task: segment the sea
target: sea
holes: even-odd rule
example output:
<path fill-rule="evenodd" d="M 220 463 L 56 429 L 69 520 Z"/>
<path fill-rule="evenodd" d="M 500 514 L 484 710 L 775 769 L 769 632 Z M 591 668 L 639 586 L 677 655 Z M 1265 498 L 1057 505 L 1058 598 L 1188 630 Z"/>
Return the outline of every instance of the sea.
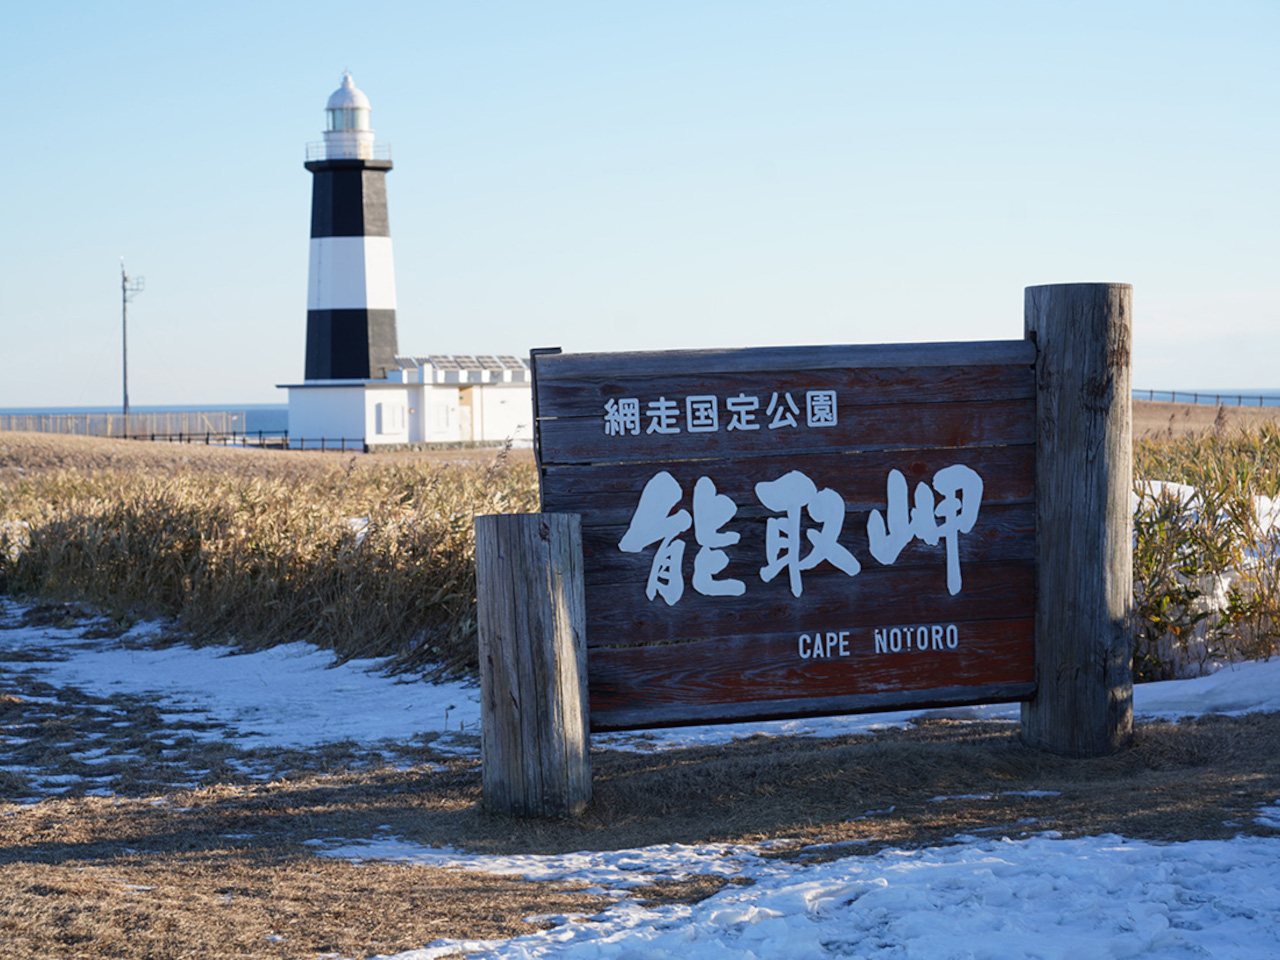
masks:
<path fill-rule="evenodd" d="M 258 404 L 145 405 L 130 405 L 130 414 L 195 412 L 208 413 L 244 413 L 246 417 L 245 432 L 282 433 L 288 429 L 288 409 L 287 404 Z M 0 408 L 0 414 L 28 415 L 41 414 L 120 414 L 122 409 L 118 404 L 112 406 L 16 407 Z"/>
<path fill-rule="evenodd" d="M 1222 389 L 1190 390 L 1133 390 L 1132 394 L 1134 399 L 1170 402 L 1233 406 L 1280 406 L 1280 391 L 1272 390 L 1261 390 L 1243 391 L 1237 388 L 1229 390 Z"/>

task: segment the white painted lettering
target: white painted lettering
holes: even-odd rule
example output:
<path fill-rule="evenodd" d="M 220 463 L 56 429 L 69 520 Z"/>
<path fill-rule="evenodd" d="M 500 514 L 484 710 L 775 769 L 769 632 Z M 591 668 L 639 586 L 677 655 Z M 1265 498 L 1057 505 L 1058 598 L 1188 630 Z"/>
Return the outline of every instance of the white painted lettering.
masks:
<path fill-rule="evenodd" d="M 875 628 L 873 634 L 873 649 L 875 654 L 885 654 L 905 652 L 935 652 L 958 649 L 960 641 L 958 624 L 923 624 L 889 628 Z M 848 630 L 838 633 L 840 656 L 846 656 Z"/>
<path fill-rule="evenodd" d="M 818 631 L 811 633 L 800 634 L 797 639 L 797 651 L 800 659 L 830 659 L 838 657 L 845 658 L 852 656 L 850 645 L 850 630 Z M 876 630 L 877 652 L 888 652 L 887 641 L 888 631 Z"/>

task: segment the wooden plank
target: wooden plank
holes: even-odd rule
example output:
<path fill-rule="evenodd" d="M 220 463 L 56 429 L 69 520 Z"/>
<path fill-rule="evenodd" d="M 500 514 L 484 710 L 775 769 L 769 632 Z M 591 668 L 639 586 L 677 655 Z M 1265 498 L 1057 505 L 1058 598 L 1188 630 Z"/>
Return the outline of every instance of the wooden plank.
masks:
<path fill-rule="evenodd" d="M 1026 399 L 1034 396 L 1034 374 L 1030 365 L 1028 366 L 825 368 L 810 370 L 772 370 L 749 374 L 709 370 L 677 376 L 664 371 L 659 374 L 639 375 L 624 367 L 604 376 L 572 376 L 537 382 L 539 418 L 599 417 L 608 401 L 635 396 L 644 405 L 663 396 L 680 398 L 708 394 L 718 397 L 723 412 L 728 399 L 745 395 L 759 398 L 762 417 L 773 394 L 781 397 L 789 392 L 801 407 L 806 390 L 835 391 L 842 416 L 856 416 L 859 407 L 913 403 L 956 403 L 1002 399 Z"/>
<path fill-rule="evenodd" d="M 1120 750 L 1132 740 L 1132 564 L 1131 287 L 1126 284 L 1071 284 L 1026 288 L 1025 329 L 1041 345 L 1038 372 L 1038 562 L 1042 580 L 1036 625 L 1039 695 L 1023 707 L 1023 733 L 1029 743 L 1050 751 L 1075 756 L 1103 756 Z"/>
<path fill-rule="evenodd" d="M 607 712 L 592 718 L 592 731 L 599 732 L 690 725 L 832 716 L 910 709 L 939 708 L 979 704 L 1010 703 L 1029 700 L 1035 693 L 1035 684 L 1027 683 L 963 687 L 946 687 L 915 691 L 889 691 L 873 694 L 825 697 L 802 697 L 788 700 L 690 705 L 686 708 L 663 708 L 652 710 L 621 709 Z"/>
<path fill-rule="evenodd" d="M 979 520 L 971 532 L 960 537 L 958 548 L 962 572 L 979 563 L 1035 560 L 1035 510 L 1032 504 L 989 505 L 984 502 Z M 584 577 L 588 588 L 644 589 L 656 551 L 656 546 L 639 553 L 624 553 L 618 546 L 627 529 L 625 525 L 583 527 Z M 723 529 L 740 535 L 739 543 L 723 549 L 729 563 L 717 576 L 742 579 L 759 584 L 759 569 L 766 565 L 766 520 L 759 516 L 727 524 Z M 916 538 L 903 548 L 890 569 L 924 568 L 937 572 L 945 562 L 945 546 L 926 544 Z M 865 516 L 850 519 L 838 542 L 860 562 L 864 572 L 881 566 L 869 550 Z M 686 535 L 687 545 L 681 568 L 688 582 L 698 547 L 691 535 Z M 805 581 L 817 576 L 845 577 L 843 573 L 826 563 L 805 573 Z"/>
<path fill-rule="evenodd" d="M 722 463 L 703 461 L 649 462 L 642 467 L 634 463 L 548 466 L 543 475 L 543 504 L 547 512 L 582 511 L 585 525 L 616 525 L 629 523 L 645 484 L 661 470 L 670 473 L 686 492 L 685 508 L 699 477 L 708 476 L 716 483 L 717 491 L 731 497 L 739 508 L 735 518 L 743 519 L 773 515 L 760 503 L 754 487 L 757 482 L 773 480 L 794 469 L 805 473 L 819 489 L 832 488 L 844 499 L 847 513 L 846 526 L 865 525 L 865 517 L 854 518 L 873 509 L 886 510 L 889 471 L 899 470 L 912 491 L 919 482 L 931 483 L 938 470 L 959 463 L 972 468 L 983 478 L 982 506 L 1032 502 L 1034 491 L 1034 446 L 1018 446 L 855 453 L 774 455 Z"/>
<path fill-rule="evenodd" d="M 1004 341 L 966 341 L 912 344 L 829 345 L 743 348 L 739 349 L 601 353 L 541 354 L 530 358 L 538 381 L 547 383 L 566 376 L 590 376 L 611 377 L 623 371 L 635 376 L 696 374 L 709 370 L 742 373 L 757 373 L 782 369 L 807 370 L 853 367 L 908 367 L 973 366 L 1006 364 L 1032 366 L 1036 356 L 1035 345 L 1025 340 Z"/>
<path fill-rule="evenodd" d="M 791 594 L 785 573 L 768 583 L 744 578 L 746 592 L 740 597 L 707 597 L 687 589 L 677 604 L 669 605 L 660 597 L 646 599 L 643 581 L 629 587 L 599 588 L 587 594 L 587 646 L 654 644 L 680 640 L 810 629 L 869 629 L 912 623 L 955 622 L 1029 617 L 1034 609 L 1036 575 L 1032 563 L 1015 561 L 969 565 L 963 569 L 963 589 L 953 597 L 947 592 L 945 567 L 941 561 L 933 568 L 864 567 L 858 575 L 851 578 L 837 571 L 821 576 L 816 569 L 805 574 L 800 598 Z"/>
<path fill-rule="evenodd" d="M 485 807 L 494 812 L 527 816 L 572 816 L 582 812 L 592 796 L 588 749 L 583 598 L 579 519 L 575 514 L 485 515 L 475 520 L 482 719 L 482 785 Z"/>
<path fill-rule="evenodd" d="M 638 435 L 606 436 L 601 417 L 546 419 L 539 422 L 540 462 L 545 466 L 570 463 L 667 461 L 735 458 L 784 454 L 793 455 L 827 452 L 927 449 L 1034 443 L 1035 431 L 1034 403 L 1026 398 L 954 405 L 924 403 L 862 408 L 857 417 L 845 417 L 833 426 L 820 428 L 803 426 L 749 431 L 682 432 L 674 434 L 642 433 Z"/>
<path fill-rule="evenodd" d="M 592 729 L 702 721 L 715 713 L 742 718 L 778 715 L 780 704 L 806 700 L 833 701 L 844 698 L 844 706 L 856 710 L 911 702 L 903 697 L 920 691 L 949 690 L 947 702 L 964 702 L 964 688 L 970 688 L 968 702 L 979 702 L 995 688 L 1029 690 L 1034 676 L 1031 640 L 1033 618 L 981 621 L 960 625 L 949 647 L 945 629 L 935 633 L 936 623 L 911 631 L 905 641 L 899 634 L 892 645 L 886 635 L 878 645 L 873 631 L 856 631 L 845 635 L 809 630 L 664 645 L 592 650 L 590 689 Z M 822 636 L 815 651 L 814 634 Z"/>

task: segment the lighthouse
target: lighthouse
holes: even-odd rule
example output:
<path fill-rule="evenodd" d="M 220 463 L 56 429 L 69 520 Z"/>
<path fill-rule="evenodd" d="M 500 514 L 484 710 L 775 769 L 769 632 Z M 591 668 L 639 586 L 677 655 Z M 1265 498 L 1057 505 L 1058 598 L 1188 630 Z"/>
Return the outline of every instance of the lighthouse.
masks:
<path fill-rule="evenodd" d="M 323 143 L 308 144 L 306 168 L 313 176 L 305 365 L 304 380 L 380 380 L 397 367 L 396 298 L 385 184 L 386 173 L 392 169 L 389 145 L 375 142 L 370 123 L 370 104 L 366 95 L 356 87 L 349 71 L 345 73 L 340 87 L 328 99 Z"/>
<path fill-rule="evenodd" d="M 313 176 L 305 372 L 303 381 L 277 385 L 288 391 L 288 444 L 296 448 L 334 450 L 474 444 L 531 443 L 533 422 L 530 370 L 524 359 L 511 353 L 398 355 L 394 275 L 385 186 L 386 173 L 392 168 L 389 146 L 374 142 L 369 101 L 348 72 L 327 102 L 324 141 L 308 144 L 305 167 Z"/>

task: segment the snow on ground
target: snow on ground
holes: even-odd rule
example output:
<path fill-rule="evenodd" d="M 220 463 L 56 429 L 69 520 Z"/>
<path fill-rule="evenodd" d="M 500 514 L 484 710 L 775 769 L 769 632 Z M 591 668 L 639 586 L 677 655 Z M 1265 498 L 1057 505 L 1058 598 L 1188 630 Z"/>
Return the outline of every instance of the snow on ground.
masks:
<path fill-rule="evenodd" d="M 798 960 L 832 957 L 977 960 L 1123 958 L 1274 958 L 1280 950 L 1280 870 L 1280 838 L 1158 845 L 1109 836 L 1072 840 L 1041 836 L 1019 841 L 989 839 L 921 850 L 887 850 L 870 857 L 851 857 L 810 866 L 737 855 L 740 874 L 756 881 L 752 886 L 731 886 L 699 904 L 648 909 L 626 901 L 593 919 L 571 918 L 552 930 L 507 941 L 444 942 L 398 955 L 399 960 L 433 960 L 462 953 L 479 958 L 541 958 L 643 960 Z"/>
<path fill-rule="evenodd" d="M 457 731 L 462 724 L 477 732 L 479 719 L 478 688 L 460 683 L 435 685 L 398 682 L 377 674 L 374 661 L 354 661 L 334 668 L 332 655 L 306 643 L 293 643 L 250 654 L 228 655 L 226 647 L 164 647 L 153 649 L 137 645 L 157 630 L 153 624 L 133 628 L 116 643 L 81 640 L 82 629 L 27 628 L 0 632 L 0 650 L 42 647 L 54 658 L 38 664 L 37 674 L 50 685 L 75 687 L 98 697 L 119 694 L 150 696 L 162 712 L 180 713 L 228 728 L 241 738 L 245 747 L 302 747 L 347 740 L 408 739 L 419 731 Z"/>
<path fill-rule="evenodd" d="M 918 850 L 889 849 L 813 865 L 766 857 L 768 845 L 665 845 L 646 849 L 547 856 L 474 856 L 458 850 L 419 847 L 390 837 L 373 842 L 316 837 L 316 852 L 359 860 L 381 858 L 591 884 L 620 901 L 594 918 L 559 917 L 557 927 L 507 941 L 443 941 L 400 955 L 398 960 L 427 960 L 463 954 L 483 958 L 615 958 L 619 960 L 746 960 L 824 958 L 1038 958 L 1211 957 L 1221 960 L 1280 957 L 1280 836 L 1157 844 L 1110 836 L 1066 840 L 1049 833 L 1018 840 L 970 837 L 950 846 Z M 478 730 L 478 691 L 472 686 L 397 682 L 376 672 L 377 663 L 350 663 L 334 668 L 327 654 L 299 643 L 254 654 L 227 655 L 221 648 L 140 647 L 154 627 L 140 627 L 118 640 L 86 640 L 75 630 L 17 626 L 17 606 L 0 602 L 0 651 L 40 652 L 37 662 L 5 662 L 6 671 L 30 670 L 46 682 L 103 697 L 118 693 L 150 696 L 163 712 L 205 719 L 257 746 L 313 746 L 336 740 L 407 740 L 430 731 Z M 1207 677 L 1136 687 L 1135 711 L 1139 717 L 1158 718 L 1280 710 L 1280 660 L 1231 666 Z M 693 728 L 595 737 L 596 744 L 650 750 L 718 743 L 752 734 L 826 736 L 904 725 L 922 711 L 891 714 Z M 646 908 L 623 898 L 629 888 L 657 879 L 709 873 L 749 879 L 697 904 Z M 949 716 L 1016 720 L 1016 704 L 947 711 Z M 1280 831 L 1279 798 L 1257 810 L 1256 824 Z"/>
<path fill-rule="evenodd" d="M 76 687 L 99 697 L 119 693 L 152 697 L 161 710 L 205 720 L 233 731 L 249 747 L 304 747 L 344 740 L 374 742 L 383 739 L 406 741 L 427 731 L 479 733 L 479 690 L 475 684 L 405 682 L 379 674 L 380 661 L 353 661 L 334 667 L 331 655 L 308 644 L 294 643 L 254 653 L 229 655 L 224 647 L 140 647 L 159 628 L 144 623 L 113 642 L 82 640 L 82 628 L 63 630 L 45 627 L 0 629 L 0 649 L 47 649 L 49 657 L 34 668 L 48 684 Z M 920 710 L 799 720 L 727 724 L 596 735 L 592 743 L 615 749 L 657 750 L 722 743 L 754 735 L 828 737 L 905 726 L 922 716 L 1017 721 L 1020 708 L 1016 703 L 934 710 Z M 1280 660 L 1232 664 L 1207 677 L 1135 686 L 1135 714 L 1147 718 L 1169 718 L 1206 713 L 1239 714 L 1253 710 L 1280 711 Z"/>

